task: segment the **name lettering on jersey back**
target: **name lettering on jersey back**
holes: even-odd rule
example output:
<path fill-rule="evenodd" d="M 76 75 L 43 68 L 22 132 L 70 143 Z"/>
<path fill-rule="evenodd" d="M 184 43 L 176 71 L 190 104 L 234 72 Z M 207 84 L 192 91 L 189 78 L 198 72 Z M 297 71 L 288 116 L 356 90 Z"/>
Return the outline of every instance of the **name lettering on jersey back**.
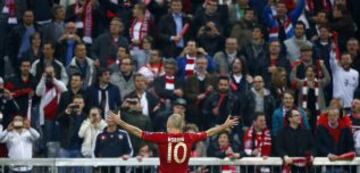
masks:
<path fill-rule="evenodd" d="M 168 142 L 175 143 L 180 142 L 184 142 L 184 137 L 169 137 L 168 140 Z"/>

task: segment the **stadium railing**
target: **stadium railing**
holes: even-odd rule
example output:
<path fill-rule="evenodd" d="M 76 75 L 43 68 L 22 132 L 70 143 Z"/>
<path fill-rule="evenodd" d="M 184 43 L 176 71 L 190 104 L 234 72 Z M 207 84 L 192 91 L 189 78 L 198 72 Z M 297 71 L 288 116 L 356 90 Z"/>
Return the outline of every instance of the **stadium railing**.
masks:
<path fill-rule="evenodd" d="M 88 173 L 121 173 L 121 167 L 131 172 L 143 172 L 148 173 L 155 172 L 156 168 L 159 164 L 159 158 L 145 158 L 139 161 L 135 158 L 124 160 L 120 158 L 88 158 L 74 159 L 52 158 L 34 158 L 32 159 L 21 160 L 15 159 L 0 159 L 0 173 L 6 173 L 9 169 L 32 170 L 32 173 L 57 173 L 61 172 Z M 204 173 L 205 169 L 209 173 L 215 173 L 222 169 L 221 166 L 234 167 L 233 171 L 246 173 L 259 172 L 260 168 L 268 168 L 263 170 L 263 172 L 281 172 L 281 167 L 283 163 L 281 159 L 277 157 L 270 157 L 266 159 L 250 157 L 245 157 L 237 160 L 233 160 L 214 158 L 210 158 L 191 158 L 189 164 L 190 170 L 195 173 L 196 172 Z M 316 172 L 320 173 L 325 172 L 342 172 L 341 169 L 351 173 L 360 172 L 360 156 L 351 161 L 331 161 L 327 158 L 323 157 L 318 157 L 314 159 L 312 171 L 309 172 Z M 98 169 L 100 168 L 109 168 L 107 169 Z M 175 171 L 172 173 L 176 173 L 176 169 Z"/>

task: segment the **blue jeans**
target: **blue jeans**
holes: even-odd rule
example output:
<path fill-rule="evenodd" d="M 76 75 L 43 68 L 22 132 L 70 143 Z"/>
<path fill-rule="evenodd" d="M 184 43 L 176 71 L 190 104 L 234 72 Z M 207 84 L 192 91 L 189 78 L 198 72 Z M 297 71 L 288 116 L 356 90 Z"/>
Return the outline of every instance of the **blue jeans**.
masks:
<path fill-rule="evenodd" d="M 82 158 L 81 151 L 79 150 L 69 150 L 61 148 L 60 149 L 59 154 L 59 158 Z M 63 168 L 59 168 L 59 173 L 83 173 L 84 171 L 84 169 L 80 167 L 61 167 Z"/>

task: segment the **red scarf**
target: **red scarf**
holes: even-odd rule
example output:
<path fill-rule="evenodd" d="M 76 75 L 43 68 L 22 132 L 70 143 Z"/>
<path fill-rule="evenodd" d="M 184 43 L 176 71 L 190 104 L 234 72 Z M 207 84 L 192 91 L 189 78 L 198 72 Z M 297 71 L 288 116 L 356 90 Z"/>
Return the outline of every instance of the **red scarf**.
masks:
<path fill-rule="evenodd" d="M 332 9 L 330 8 L 332 8 L 330 3 L 328 3 L 328 0 L 321 0 L 322 9 L 325 9 L 323 10 L 327 12 L 327 13 L 331 12 Z"/>
<path fill-rule="evenodd" d="M 186 61 L 185 70 L 186 76 L 187 78 L 194 74 L 195 60 L 195 58 L 188 56 L 186 56 Z"/>
<path fill-rule="evenodd" d="M 6 0 L 5 2 L 5 6 L 3 8 L 3 13 L 5 13 L 9 14 L 8 23 L 9 24 L 17 24 L 16 11 L 16 5 L 15 0 Z"/>
<path fill-rule="evenodd" d="M 301 89 L 301 97 L 299 97 L 303 100 L 301 100 L 302 106 L 302 108 L 306 110 L 307 109 L 308 97 L 308 92 L 310 88 L 309 88 L 307 79 L 305 78 L 304 82 L 303 80 L 303 85 Z M 318 113 L 319 115 L 320 111 L 319 104 L 320 100 L 319 93 L 319 84 L 317 80 L 318 79 L 315 79 L 314 88 L 313 88 L 315 91 L 315 96 L 317 100 L 315 104 L 316 110 Z"/>
<path fill-rule="evenodd" d="M 306 0 L 306 5 L 305 9 L 309 12 L 311 13 L 314 12 L 314 4 L 313 0 Z"/>
<path fill-rule="evenodd" d="M 255 132 L 255 131 L 254 127 L 250 127 L 252 128 L 248 129 L 243 138 L 245 152 L 250 151 L 248 152 L 252 152 L 254 149 L 258 149 L 259 151 L 260 156 L 269 156 L 271 152 L 272 140 L 271 141 L 270 131 L 267 129 L 262 130 L 264 131 L 259 132 Z M 252 153 L 248 153 L 246 154 L 250 154 Z"/>
<path fill-rule="evenodd" d="M 306 156 L 305 157 L 301 157 L 299 158 L 293 159 L 293 164 L 291 165 L 287 165 L 284 161 L 283 166 L 282 173 L 289 173 L 293 172 L 291 170 L 291 166 L 300 167 L 310 167 L 312 166 L 311 155 L 306 154 Z"/>
<path fill-rule="evenodd" d="M 92 38 L 93 20 L 93 16 L 92 12 L 93 8 L 92 6 L 92 2 L 91 0 L 87 0 L 87 1 L 84 6 L 85 8 L 83 18 L 84 27 L 83 32 L 83 39 L 85 43 L 91 44 L 92 42 Z"/>
<path fill-rule="evenodd" d="M 217 103 L 216 102 L 216 107 L 214 108 L 220 108 L 220 107 L 224 101 L 226 94 L 223 94 L 219 93 L 219 99 Z"/>
<path fill-rule="evenodd" d="M 148 35 L 149 29 L 150 15 L 148 11 L 146 11 L 145 15 L 143 19 L 144 20 L 138 20 L 137 18 L 133 18 L 135 19 L 133 20 L 130 28 L 130 34 L 131 40 L 134 39 L 134 30 L 136 23 L 141 22 L 141 24 L 139 34 L 139 38 L 140 44 L 138 45 L 142 45 L 142 40 Z"/>
<path fill-rule="evenodd" d="M 222 168 L 222 172 L 226 171 L 226 173 L 230 172 L 232 173 L 236 173 L 238 172 L 236 166 L 227 165 L 223 165 Z M 228 145 L 229 146 L 224 147 L 220 147 L 220 151 L 225 152 L 230 148 L 232 147 Z M 227 157 L 232 157 L 232 154 L 228 154 Z"/>
<path fill-rule="evenodd" d="M 169 76 L 165 75 L 165 89 L 168 90 L 174 90 L 175 88 L 175 77 L 173 76 Z"/>

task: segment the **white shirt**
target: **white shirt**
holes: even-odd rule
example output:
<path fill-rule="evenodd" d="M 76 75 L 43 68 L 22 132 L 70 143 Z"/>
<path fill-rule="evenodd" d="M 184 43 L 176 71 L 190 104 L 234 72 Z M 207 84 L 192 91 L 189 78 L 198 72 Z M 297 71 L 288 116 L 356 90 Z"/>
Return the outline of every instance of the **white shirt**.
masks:
<path fill-rule="evenodd" d="M 142 22 L 136 22 L 134 26 L 133 39 L 138 40 L 140 40 L 140 35 Z"/>
<path fill-rule="evenodd" d="M 34 129 L 33 128 L 27 129 L 25 129 L 20 133 L 14 130 L 10 131 L 4 130 L 6 131 L 2 131 L 3 126 L 0 126 L 1 131 L 0 136 L 0 142 L 2 143 L 6 143 L 8 150 L 8 157 L 12 159 L 28 159 L 32 158 L 33 148 L 33 142 L 40 138 L 40 134 Z M 15 167 L 11 168 L 12 170 L 17 171 L 27 171 L 31 170 L 31 167 L 26 166 L 22 166 L 20 167 Z"/>
<path fill-rule="evenodd" d="M 144 92 L 141 97 L 140 99 L 140 103 L 142 107 L 142 111 L 143 115 L 149 116 L 148 103 L 147 99 L 146 98 L 146 93 Z"/>
<path fill-rule="evenodd" d="M 355 70 L 351 68 L 347 71 L 343 69 L 343 67 L 339 65 L 336 59 L 336 56 L 334 52 L 330 52 L 330 66 L 332 71 L 333 79 L 333 97 L 335 98 L 339 98 L 341 101 L 344 108 L 348 108 L 351 107 L 351 103 L 353 99 L 354 93 L 356 89 L 358 86 L 359 73 Z"/>
<path fill-rule="evenodd" d="M 236 83 L 239 84 L 243 76 L 244 75 L 240 75 L 236 76 L 238 75 L 233 75 L 233 77 Z"/>

